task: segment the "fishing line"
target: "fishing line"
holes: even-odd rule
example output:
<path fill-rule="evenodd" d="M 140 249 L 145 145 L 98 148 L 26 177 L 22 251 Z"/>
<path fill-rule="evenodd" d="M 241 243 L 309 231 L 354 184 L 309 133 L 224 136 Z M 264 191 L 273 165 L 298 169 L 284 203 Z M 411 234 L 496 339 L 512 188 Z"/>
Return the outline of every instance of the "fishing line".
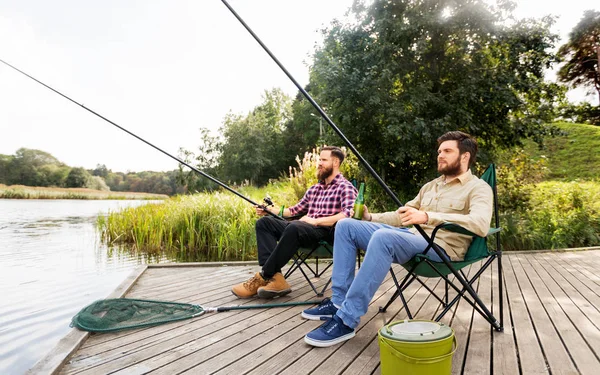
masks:
<path fill-rule="evenodd" d="M 236 191 L 217 179 L 198 169 L 149 142 L 121 126 L 82 104 L 74 100 L 68 96 L 53 88 L 30 75 L 5 61 L 0 58 L 0 62 L 22 74 L 59 95 L 77 105 L 107 122 L 159 151 L 175 160 L 179 163 L 186 166 L 195 172 L 205 177 L 239 197 L 252 204 L 255 206 L 266 208 L 264 205 L 260 205 Z M 282 219 L 281 217 L 265 209 L 267 213 L 275 217 Z"/>

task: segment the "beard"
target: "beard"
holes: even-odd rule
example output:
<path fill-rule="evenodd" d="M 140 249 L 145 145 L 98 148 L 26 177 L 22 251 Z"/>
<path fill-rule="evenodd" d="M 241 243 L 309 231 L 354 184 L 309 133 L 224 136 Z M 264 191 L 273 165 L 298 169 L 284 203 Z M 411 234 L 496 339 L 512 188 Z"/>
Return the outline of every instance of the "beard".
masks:
<path fill-rule="evenodd" d="M 460 160 L 461 159 L 457 158 L 454 163 L 450 164 L 447 161 L 445 166 L 441 167 L 438 161 L 438 172 L 444 175 L 449 176 L 456 176 L 460 173 L 461 169 Z"/>
<path fill-rule="evenodd" d="M 325 180 L 332 175 L 333 171 L 333 167 L 328 168 L 324 167 L 322 167 L 322 169 L 317 171 L 317 177 L 319 181 L 323 181 Z"/>

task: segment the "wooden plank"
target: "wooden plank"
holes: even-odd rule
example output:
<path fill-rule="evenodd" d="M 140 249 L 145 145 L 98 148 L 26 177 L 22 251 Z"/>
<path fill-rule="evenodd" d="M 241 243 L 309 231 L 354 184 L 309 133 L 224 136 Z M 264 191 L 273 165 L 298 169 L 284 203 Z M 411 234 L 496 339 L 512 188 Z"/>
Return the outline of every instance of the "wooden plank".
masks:
<path fill-rule="evenodd" d="M 247 273 L 249 278 L 256 272 L 255 268 L 253 273 L 251 268 L 243 268 L 237 271 L 229 269 L 217 269 L 204 275 L 200 275 L 197 279 L 193 273 L 185 273 L 181 275 L 176 275 L 177 269 L 171 271 L 172 275 L 163 277 L 160 284 L 155 284 L 147 285 L 143 283 L 139 283 L 129 294 L 138 298 L 149 298 L 161 294 L 170 295 L 171 292 L 197 288 L 206 285 L 217 285 L 221 280 L 221 287 L 226 286 L 227 281 L 233 285 L 242 275 Z M 202 271 L 206 273 L 208 269 L 203 268 Z M 239 271 L 243 270 L 243 274 Z M 153 277 L 149 274 L 149 278 Z"/>
<path fill-rule="evenodd" d="M 495 331 L 487 320 L 473 309 L 473 315 L 470 329 L 469 342 L 474 344 L 469 346 L 464 365 L 464 374 L 482 374 L 491 372 L 491 336 Z M 487 308 L 491 310 L 492 305 L 491 290 L 491 278 L 489 266 L 488 269 L 483 272 L 478 279 L 476 291 L 479 297 Z M 478 264 L 470 271 L 474 273 L 480 270 L 483 262 L 476 263 Z"/>
<path fill-rule="evenodd" d="M 600 350 L 600 331 L 577 306 L 574 302 L 578 300 L 578 293 L 573 290 L 571 295 L 566 294 L 564 290 L 560 285 L 561 275 L 552 275 L 548 273 L 535 257 L 527 257 L 526 260 L 521 259 L 521 261 L 528 261 L 531 266 L 537 271 L 539 281 L 543 280 L 548 291 L 543 300 L 546 306 L 558 306 L 563 314 L 552 318 L 577 366 L 578 370 L 583 374 L 590 373 L 596 373 L 600 366 L 599 352 Z M 557 319 L 564 319 L 557 321 Z"/>
<path fill-rule="evenodd" d="M 57 374 L 64 365 L 69 357 L 76 351 L 89 336 L 89 332 L 83 331 L 73 328 L 48 354 L 34 365 L 26 374 Z M 119 298 L 126 294 L 129 289 L 133 286 L 136 281 L 146 270 L 146 266 L 140 266 L 131 272 L 130 275 L 106 298 Z"/>
<path fill-rule="evenodd" d="M 253 369 L 249 374 L 257 374 L 274 373 L 283 370 L 313 349 L 314 348 L 304 343 L 303 336 L 311 330 L 315 328 L 322 323 L 316 322 L 306 322 L 311 325 L 310 328 L 306 328 L 300 335 L 296 337 L 296 341 L 287 348 L 281 351 Z M 389 275 L 384 281 L 381 288 L 378 291 L 374 297 L 374 300 L 381 301 L 380 297 L 385 290 L 389 290 L 394 284 Z"/>
<path fill-rule="evenodd" d="M 565 305 L 562 305 L 552 293 L 548 286 L 553 280 L 536 261 L 532 263 L 528 261 L 528 257 L 519 254 L 517 257 L 523 268 L 528 270 L 527 275 L 534 288 L 539 299 L 546 313 L 550 319 L 559 336 L 561 341 L 574 364 L 576 369 L 581 373 L 586 374 L 596 373 L 600 364 L 578 330 L 574 322 L 570 318 L 584 318 L 580 313 L 578 314 L 568 306 L 569 299 L 561 293 L 557 298 L 562 298 Z M 565 307 L 576 315 L 569 317 L 563 307 Z M 598 336 L 600 333 L 594 326 L 588 323 L 588 327 L 595 330 Z M 551 288 L 557 293 L 557 288 Z"/>
<path fill-rule="evenodd" d="M 590 286 L 593 290 L 599 290 L 600 286 L 600 276 L 597 275 L 597 270 L 600 265 L 590 260 L 585 260 L 581 261 L 578 257 L 574 261 L 570 262 L 565 262 L 571 266 L 571 271 L 576 275 L 578 275 L 581 279 L 586 281 L 586 284 Z"/>
<path fill-rule="evenodd" d="M 600 329 L 600 296 L 585 285 L 572 274 L 564 268 L 562 264 L 554 259 L 550 259 L 544 256 L 536 256 L 536 258 L 545 268 L 548 273 L 554 276 L 557 283 L 591 322 L 596 328 Z"/>
<path fill-rule="evenodd" d="M 249 363 L 253 364 L 248 366 L 248 370 L 263 364 L 271 365 L 278 362 L 285 366 L 286 358 L 273 358 L 285 348 L 292 345 L 299 351 L 304 353 L 312 348 L 303 342 L 303 336 L 317 325 L 321 324 L 318 322 L 305 320 L 300 318 L 299 324 L 300 328 L 295 329 L 278 337 L 276 331 L 269 342 L 262 346 L 258 353 L 250 352 L 243 358 L 239 359 L 224 369 L 226 373 L 245 373 L 244 366 Z M 206 367 L 192 368 L 192 372 L 202 373 Z M 222 361 L 221 355 L 214 361 Z M 304 309 L 299 309 L 297 317 L 299 317 L 299 313 Z M 238 352 L 237 347 L 234 351 Z M 283 353 L 287 354 L 287 350 Z"/>
<path fill-rule="evenodd" d="M 448 323 L 448 318 L 441 320 L 454 329 L 457 346 L 452 362 L 452 373 L 461 373 L 464 366 L 467 354 L 470 349 L 470 330 L 474 312 L 472 306 L 464 300 L 460 300 L 455 308 L 454 313 L 451 317 L 451 319 Z M 471 278 L 479 267 L 479 263 L 473 263 L 466 271 L 467 277 Z M 473 287 L 476 291 L 478 287 L 478 282 L 474 282 Z M 457 292 L 455 292 L 450 295 L 453 295 Z M 454 279 L 453 282 L 457 283 Z"/>
<path fill-rule="evenodd" d="M 527 306 L 514 270 L 512 259 L 513 255 L 509 256 L 505 256 L 503 266 L 507 296 L 507 303 L 511 314 L 518 353 L 518 357 L 521 373 L 526 374 L 547 374 L 548 370 L 545 358 L 539 343 Z"/>
<path fill-rule="evenodd" d="M 556 329 L 547 311 L 528 275 L 520 262 L 520 255 L 514 255 L 510 259 L 529 313 L 532 319 L 533 326 L 551 372 L 554 373 L 577 373 L 577 370 L 567 350 L 561 341 L 561 338 Z"/>
<path fill-rule="evenodd" d="M 509 307 L 505 278 L 503 278 L 503 323 L 504 330 L 501 332 L 493 332 L 492 337 L 492 370 L 493 374 L 513 375 L 519 374 L 519 366 L 517 356 L 517 351 L 513 329 L 512 316 Z M 498 270 L 498 262 L 497 260 L 491 266 L 493 303 L 492 312 L 500 322 L 499 312 L 500 308 Z M 501 260 L 504 261 L 505 257 Z"/>

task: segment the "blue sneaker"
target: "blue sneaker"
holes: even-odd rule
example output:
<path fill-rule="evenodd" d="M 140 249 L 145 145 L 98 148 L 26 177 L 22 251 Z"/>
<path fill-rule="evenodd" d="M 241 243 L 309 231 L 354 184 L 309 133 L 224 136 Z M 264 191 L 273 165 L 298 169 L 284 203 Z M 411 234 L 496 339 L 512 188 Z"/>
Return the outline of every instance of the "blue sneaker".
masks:
<path fill-rule="evenodd" d="M 355 336 L 355 330 L 345 325 L 341 319 L 335 314 L 332 319 L 327 319 L 325 323 L 318 328 L 305 335 L 304 340 L 307 344 L 318 347 L 327 347 L 332 346 L 350 339 Z"/>
<path fill-rule="evenodd" d="M 334 305 L 329 298 L 326 298 L 321 301 L 321 303 L 316 307 L 304 310 L 301 315 L 303 318 L 313 320 L 321 320 L 321 318 L 326 318 L 331 319 L 336 313 L 338 309 Z"/>

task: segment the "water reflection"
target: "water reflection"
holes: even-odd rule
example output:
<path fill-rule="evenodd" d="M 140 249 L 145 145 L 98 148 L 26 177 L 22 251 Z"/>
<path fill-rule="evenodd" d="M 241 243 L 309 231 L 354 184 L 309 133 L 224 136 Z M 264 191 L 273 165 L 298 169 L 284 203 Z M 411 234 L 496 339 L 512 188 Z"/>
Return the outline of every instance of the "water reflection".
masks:
<path fill-rule="evenodd" d="M 98 215 L 132 205 L 153 204 L 157 202 L 139 201 L 26 200 L 0 200 L 0 293 L 2 300 L 0 304 L 0 374 L 22 374 L 52 349 L 68 331 L 71 318 L 82 308 L 92 302 L 107 297 L 139 264 L 163 262 L 168 261 L 164 255 L 135 255 L 128 249 L 122 247 L 117 251 L 108 248 L 102 244 L 95 230 L 95 220 Z"/>

